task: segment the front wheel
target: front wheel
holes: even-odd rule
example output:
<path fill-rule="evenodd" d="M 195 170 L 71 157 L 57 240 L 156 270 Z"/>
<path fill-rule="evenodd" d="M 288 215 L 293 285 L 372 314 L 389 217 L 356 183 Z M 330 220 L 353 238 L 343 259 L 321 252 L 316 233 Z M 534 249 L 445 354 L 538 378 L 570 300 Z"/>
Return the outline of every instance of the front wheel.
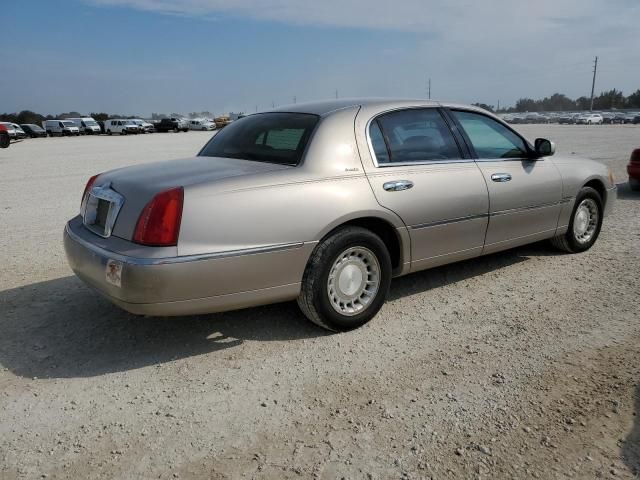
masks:
<path fill-rule="evenodd" d="M 390 286 L 392 266 L 389 253 L 385 245 L 379 237 L 370 231 L 360 227 L 347 227 L 337 231 L 319 243 L 312 254 L 304 273 L 298 304 L 307 318 L 323 328 L 334 331 L 348 331 L 365 324 L 376 315 L 384 303 Z"/>
<path fill-rule="evenodd" d="M 552 238 L 551 241 L 555 247 L 570 253 L 577 253 L 585 251 L 592 247 L 599 235 L 601 229 L 603 218 L 603 206 L 602 199 L 597 191 L 590 187 L 583 187 L 577 195 L 575 204 L 571 217 L 567 232 L 563 235 Z"/>

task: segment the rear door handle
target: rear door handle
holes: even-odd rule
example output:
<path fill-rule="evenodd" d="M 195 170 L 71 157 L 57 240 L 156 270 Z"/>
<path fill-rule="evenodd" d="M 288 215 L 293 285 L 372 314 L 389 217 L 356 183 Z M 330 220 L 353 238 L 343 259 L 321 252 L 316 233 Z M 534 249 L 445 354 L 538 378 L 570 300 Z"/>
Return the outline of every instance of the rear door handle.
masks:
<path fill-rule="evenodd" d="M 406 180 L 399 180 L 395 181 L 385 182 L 383 185 L 384 190 L 389 191 L 400 191 L 407 190 L 413 187 L 413 182 Z"/>
<path fill-rule="evenodd" d="M 495 182 L 506 182 L 510 181 L 512 178 L 511 174 L 505 173 L 496 173 L 491 175 L 491 180 Z"/>

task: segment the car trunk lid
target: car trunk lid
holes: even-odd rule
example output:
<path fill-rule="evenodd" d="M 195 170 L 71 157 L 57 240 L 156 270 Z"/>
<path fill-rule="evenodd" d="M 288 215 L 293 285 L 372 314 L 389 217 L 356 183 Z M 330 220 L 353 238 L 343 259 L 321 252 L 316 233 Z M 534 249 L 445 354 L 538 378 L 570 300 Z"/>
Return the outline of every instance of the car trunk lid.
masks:
<path fill-rule="evenodd" d="M 215 157 L 192 157 L 183 159 L 152 163 L 122 168 L 102 174 L 96 180 L 94 188 L 102 189 L 106 188 L 114 191 L 123 197 L 123 201 L 111 230 L 111 235 L 128 240 L 132 239 L 136 223 L 141 212 L 149 201 L 158 193 L 179 186 L 186 188 L 194 185 L 219 181 L 233 177 L 251 175 L 290 168 L 289 166 L 236 159 Z"/>

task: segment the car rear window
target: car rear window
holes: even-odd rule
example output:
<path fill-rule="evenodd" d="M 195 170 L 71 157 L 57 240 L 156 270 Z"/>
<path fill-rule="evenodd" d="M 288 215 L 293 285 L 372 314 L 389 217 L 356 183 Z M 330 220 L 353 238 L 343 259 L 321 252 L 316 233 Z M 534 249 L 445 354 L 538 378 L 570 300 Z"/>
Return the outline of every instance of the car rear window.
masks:
<path fill-rule="evenodd" d="M 266 113 L 248 116 L 229 124 L 210 140 L 199 154 L 203 156 L 234 158 L 290 165 L 295 165 L 299 164 L 310 137 L 319 120 L 318 116 L 310 114 L 294 113 Z"/>

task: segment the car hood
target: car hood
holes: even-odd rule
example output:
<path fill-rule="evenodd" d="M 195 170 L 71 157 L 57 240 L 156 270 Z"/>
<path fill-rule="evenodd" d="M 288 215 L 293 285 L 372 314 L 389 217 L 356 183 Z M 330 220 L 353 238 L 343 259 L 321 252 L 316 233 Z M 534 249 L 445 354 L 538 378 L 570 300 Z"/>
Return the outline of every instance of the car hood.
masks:
<path fill-rule="evenodd" d="M 151 163 L 122 168 L 101 174 L 96 180 L 95 186 L 110 184 L 112 189 L 124 196 L 125 200 L 113 230 L 113 235 L 127 239 L 131 239 L 140 213 L 144 207 L 153 197 L 157 193 L 175 187 L 188 187 L 205 183 L 213 183 L 233 177 L 247 176 L 293 168 L 290 166 L 227 158 L 199 156 L 175 160 Z"/>

